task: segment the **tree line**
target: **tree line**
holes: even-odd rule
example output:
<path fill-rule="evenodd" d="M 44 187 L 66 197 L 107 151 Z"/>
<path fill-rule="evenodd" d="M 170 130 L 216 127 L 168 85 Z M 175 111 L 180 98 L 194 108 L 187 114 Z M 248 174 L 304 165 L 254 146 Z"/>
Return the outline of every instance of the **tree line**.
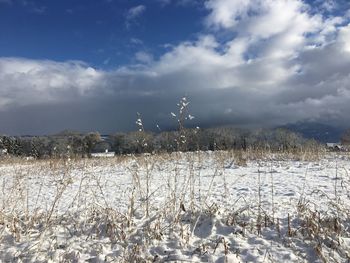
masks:
<path fill-rule="evenodd" d="M 257 129 L 253 130 L 228 127 L 222 127 L 218 128 L 202 129 L 197 128 L 193 129 L 182 129 L 178 131 L 168 131 L 157 133 L 149 132 L 142 130 L 126 133 L 117 133 L 107 136 L 102 136 L 97 132 L 92 132 L 85 134 L 66 131 L 57 135 L 32 137 L 26 137 L 0 136 L 0 149 L 6 149 L 8 154 L 18 156 L 32 156 L 36 158 L 65 157 L 88 157 L 93 152 L 113 151 L 117 154 L 130 154 L 151 153 L 181 151 L 207 151 L 236 149 L 243 150 L 252 149 L 259 150 L 282 151 L 291 151 L 301 149 L 307 147 L 318 147 L 319 145 L 316 141 L 305 139 L 300 135 L 284 129 Z"/>

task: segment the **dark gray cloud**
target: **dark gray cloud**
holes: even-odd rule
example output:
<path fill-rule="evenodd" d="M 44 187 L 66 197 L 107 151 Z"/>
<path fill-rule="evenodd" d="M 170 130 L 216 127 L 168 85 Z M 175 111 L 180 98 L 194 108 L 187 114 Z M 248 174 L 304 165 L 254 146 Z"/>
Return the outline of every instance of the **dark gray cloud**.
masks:
<path fill-rule="evenodd" d="M 242 1 L 238 0 L 207 0 L 206 7 L 211 12 L 206 21 L 210 33 L 201 35 L 196 42 L 182 42 L 155 61 L 151 54 L 139 52 L 136 57 L 140 64 L 126 66 L 110 71 L 97 70 L 82 62 L 73 61 L 61 62 L 15 58 L 0 58 L 0 132 L 20 134 L 36 134 L 51 133 L 68 128 L 87 131 L 98 130 L 104 133 L 135 129 L 136 111 L 141 113 L 147 129 L 155 129 L 157 124 L 163 129 L 176 124 L 169 112 L 176 112 L 176 102 L 185 95 L 190 101 L 190 111 L 196 118 L 192 121 L 192 125 L 206 126 L 222 124 L 234 124 L 248 126 L 273 126 L 306 119 L 343 126 L 350 122 L 350 28 L 345 17 L 324 17 L 320 14 L 310 14 L 305 3 L 298 0 L 263 1 L 259 0 Z M 220 44 L 215 37 L 222 31 L 232 32 L 235 38 Z M 256 5 L 261 6 L 259 10 L 255 9 Z"/>

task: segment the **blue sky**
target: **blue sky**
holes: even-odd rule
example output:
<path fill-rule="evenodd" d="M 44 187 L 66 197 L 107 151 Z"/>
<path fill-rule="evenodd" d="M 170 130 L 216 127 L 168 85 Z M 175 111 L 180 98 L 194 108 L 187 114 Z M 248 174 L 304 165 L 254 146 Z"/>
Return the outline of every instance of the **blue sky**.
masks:
<path fill-rule="evenodd" d="M 176 102 L 186 95 L 190 101 L 190 111 L 195 117 L 191 124 L 200 126 L 233 125 L 244 127 L 268 127 L 306 120 L 310 120 L 344 127 L 350 122 L 350 1 L 320 0 L 169 0 L 82 0 L 60 1 L 0 0 L 0 133 L 17 134 L 45 134 L 67 129 L 86 131 L 98 130 L 103 133 L 135 130 L 136 111 L 142 114 L 147 129 L 155 130 L 156 125 L 165 128 L 176 124 L 169 113 L 176 111 Z"/>
<path fill-rule="evenodd" d="M 159 56 L 167 50 L 167 45 L 177 44 L 185 39 L 194 39 L 197 33 L 204 29 L 201 19 L 208 12 L 196 2 L 170 3 L 155 0 L 147 1 L 100 0 L 52 1 L 23 1 L 12 0 L 10 1 L 1 1 L 0 12 L 0 30 L 2 34 L 0 42 L 0 56 L 11 57 L 23 57 L 37 59 L 48 59 L 60 61 L 71 60 L 81 60 L 100 68 L 110 68 L 134 62 L 134 56 L 136 52 L 141 51 L 151 53 L 155 57 Z"/>

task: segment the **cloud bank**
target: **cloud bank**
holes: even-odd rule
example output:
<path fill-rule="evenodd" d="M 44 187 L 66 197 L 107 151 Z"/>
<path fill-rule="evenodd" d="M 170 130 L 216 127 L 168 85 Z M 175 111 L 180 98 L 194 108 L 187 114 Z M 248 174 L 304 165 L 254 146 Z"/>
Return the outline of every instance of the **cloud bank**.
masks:
<path fill-rule="evenodd" d="M 0 132 L 15 133 L 47 133 L 69 128 L 85 130 L 98 130 L 107 133 L 119 130 L 134 130 L 135 112 L 141 112 L 149 129 L 158 124 L 165 127 L 172 123 L 170 112 L 176 110 L 176 102 L 183 96 L 187 96 L 191 102 L 191 113 L 196 116 L 196 123 L 203 126 L 223 124 L 234 124 L 248 126 L 274 126 L 306 119 L 344 126 L 350 122 L 350 32 L 349 17 L 325 14 L 331 6 L 325 5 L 316 11 L 303 1 L 297 0 L 206 0 L 204 6 L 210 14 L 204 19 L 205 29 L 196 41 L 184 41 L 155 60 L 151 54 L 140 51 L 135 56 L 138 64 L 130 65 L 109 71 L 95 69 L 82 62 L 73 61 L 63 62 L 32 60 L 20 58 L 0 58 L 0 119 L 2 126 Z"/>

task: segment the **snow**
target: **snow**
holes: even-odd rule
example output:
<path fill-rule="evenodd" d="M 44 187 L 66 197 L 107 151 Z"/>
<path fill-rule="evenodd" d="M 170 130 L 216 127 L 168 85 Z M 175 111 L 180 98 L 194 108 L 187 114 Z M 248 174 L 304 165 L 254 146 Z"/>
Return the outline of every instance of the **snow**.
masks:
<path fill-rule="evenodd" d="M 0 161 L 0 262 L 170 262 L 178 261 L 187 262 L 346 262 L 350 257 L 349 217 L 350 207 L 349 196 L 350 179 L 349 174 L 350 162 L 345 153 L 330 153 L 318 160 L 311 161 L 288 158 L 283 155 L 270 155 L 259 158 L 231 152 L 196 152 L 137 156 L 121 156 L 105 159 L 53 160 L 44 161 L 6 160 Z"/>

